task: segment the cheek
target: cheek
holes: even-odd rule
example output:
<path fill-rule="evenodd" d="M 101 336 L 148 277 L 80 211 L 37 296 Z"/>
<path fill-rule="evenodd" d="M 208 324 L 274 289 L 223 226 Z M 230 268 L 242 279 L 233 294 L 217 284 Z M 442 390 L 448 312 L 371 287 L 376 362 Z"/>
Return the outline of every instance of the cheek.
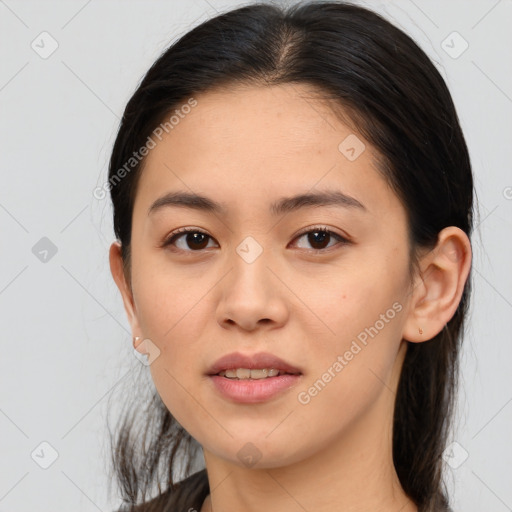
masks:
<path fill-rule="evenodd" d="M 199 328 L 199 323 L 190 319 L 200 314 L 206 298 L 205 294 L 211 285 L 201 279 L 188 277 L 186 272 L 177 267 L 164 266 L 160 263 L 148 260 L 147 262 L 141 262 L 134 287 L 134 296 L 137 304 L 137 315 L 142 329 L 147 337 L 154 338 L 155 343 L 162 343 L 161 350 L 166 350 L 171 340 L 187 338 L 191 341 L 195 340 L 194 331 Z"/>
<path fill-rule="evenodd" d="M 134 288 L 139 323 L 145 337 L 150 339 L 158 349 L 159 353 L 149 367 L 156 389 L 166 406 L 181 424 L 189 425 L 192 418 L 198 414 L 197 393 L 196 389 L 198 374 L 202 368 L 206 341 L 205 328 L 212 318 L 213 306 L 208 292 L 216 282 L 212 275 L 203 279 L 188 277 L 184 271 L 170 274 L 169 270 L 153 266 L 152 271 L 139 272 Z"/>
<path fill-rule="evenodd" d="M 352 295 L 348 292 L 330 298 L 338 304 L 332 306 L 338 313 L 330 317 L 337 320 L 330 325 L 336 334 L 327 333 L 310 345 L 311 349 L 311 371 L 304 385 L 298 390 L 295 422 L 298 434 L 307 438 L 309 433 L 321 430 L 323 433 L 316 442 L 326 446 L 342 431 L 346 430 L 360 418 L 371 410 L 382 399 L 384 404 L 393 397 L 392 386 L 392 375 L 396 368 L 397 356 L 400 347 L 404 308 L 399 300 L 391 302 L 391 294 L 373 294 L 359 290 L 359 295 Z"/>
<path fill-rule="evenodd" d="M 201 416 L 202 410 L 197 398 L 198 377 L 203 348 L 196 340 L 202 339 L 200 322 L 189 315 L 197 314 L 196 307 L 191 311 L 182 302 L 170 308 L 148 311 L 145 317 L 148 329 L 160 351 L 159 356 L 153 361 L 149 367 L 155 387 L 166 407 L 180 424 L 185 426 L 192 435 L 196 434 L 194 426 L 198 426 L 197 419 Z M 209 419 L 203 417 L 203 422 Z"/>
<path fill-rule="evenodd" d="M 389 379 L 400 347 L 402 327 L 404 323 L 405 301 L 407 294 L 407 275 L 401 262 L 397 261 L 392 265 L 385 262 L 358 266 L 332 273 L 329 283 L 323 283 L 322 292 L 303 289 L 308 295 L 308 305 L 315 314 L 314 320 L 315 330 L 310 329 L 306 336 L 310 341 L 308 348 L 312 371 L 302 390 L 304 394 L 304 402 L 316 401 L 319 407 L 328 407 L 331 400 L 348 407 L 365 404 L 377 393 Z"/>
<path fill-rule="evenodd" d="M 401 264 L 387 265 L 383 262 L 374 261 L 367 264 L 362 263 L 331 270 L 328 275 L 305 280 L 300 284 L 301 298 L 311 313 L 302 315 L 303 320 L 309 316 L 310 325 L 315 325 L 324 342 L 321 346 L 332 346 L 334 350 L 340 350 L 352 340 L 358 338 L 363 342 L 369 335 L 368 330 L 376 334 L 375 331 L 399 332 L 401 323 L 400 311 L 404 309 L 407 290 L 407 274 Z"/>

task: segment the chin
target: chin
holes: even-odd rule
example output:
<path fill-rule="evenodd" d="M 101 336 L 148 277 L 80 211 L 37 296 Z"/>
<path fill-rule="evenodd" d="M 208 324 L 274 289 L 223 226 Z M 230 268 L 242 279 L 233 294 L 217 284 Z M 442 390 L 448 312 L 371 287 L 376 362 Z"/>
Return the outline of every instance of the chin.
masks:
<path fill-rule="evenodd" d="M 281 433 L 281 437 L 271 430 L 277 426 L 275 422 L 272 428 L 262 432 L 253 432 L 249 429 L 240 431 L 245 435 L 238 435 L 231 438 L 227 433 L 221 442 L 210 441 L 204 444 L 208 451 L 227 462 L 246 469 L 268 469 L 281 467 L 296 463 L 315 453 L 316 449 L 313 445 L 306 446 L 302 443 L 298 444 L 292 442 L 293 437 L 284 429 Z"/>

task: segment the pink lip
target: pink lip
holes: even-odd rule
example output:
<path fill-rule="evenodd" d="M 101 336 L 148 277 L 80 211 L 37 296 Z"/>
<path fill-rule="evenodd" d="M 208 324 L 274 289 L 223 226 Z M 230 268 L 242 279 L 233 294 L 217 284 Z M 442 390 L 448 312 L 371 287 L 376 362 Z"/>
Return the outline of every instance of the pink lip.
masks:
<path fill-rule="evenodd" d="M 212 381 L 217 391 L 227 398 L 240 403 L 255 403 L 264 402 L 284 391 L 294 386 L 302 377 L 302 375 L 283 374 L 278 376 L 261 379 L 257 379 L 237 380 L 218 375 L 212 375 L 209 377 Z"/>
<path fill-rule="evenodd" d="M 247 355 L 237 352 L 235 352 L 222 357 L 215 362 L 209 369 L 207 372 L 208 375 L 216 375 L 221 371 L 229 369 L 244 368 L 251 369 L 274 368 L 288 373 L 299 374 L 303 372 L 300 369 L 295 367 L 279 358 L 269 353 L 262 352 L 251 355 Z"/>
<path fill-rule="evenodd" d="M 215 387 L 223 396 L 239 403 L 253 403 L 264 402 L 295 385 L 302 377 L 302 370 L 269 353 L 260 353 L 249 355 L 236 352 L 222 357 L 211 366 L 207 373 Z M 260 379 L 237 380 L 218 375 L 220 371 L 239 368 L 254 369 L 272 368 L 288 373 L 281 375 Z"/>

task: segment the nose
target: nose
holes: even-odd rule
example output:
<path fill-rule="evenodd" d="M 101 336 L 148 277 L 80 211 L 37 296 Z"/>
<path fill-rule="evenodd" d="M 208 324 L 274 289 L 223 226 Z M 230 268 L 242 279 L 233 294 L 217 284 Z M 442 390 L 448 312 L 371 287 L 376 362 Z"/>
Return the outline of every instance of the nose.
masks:
<path fill-rule="evenodd" d="M 221 282 L 221 295 L 217 310 L 217 321 L 223 328 L 230 329 L 237 328 L 247 331 L 253 331 L 259 328 L 273 329 L 283 325 L 287 320 L 289 312 L 286 290 L 276 273 L 270 266 L 271 262 L 264 251 L 255 261 L 249 262 L 240 257 L 236 252 L 231 260 L 232 265 L 231 270 Z"/>

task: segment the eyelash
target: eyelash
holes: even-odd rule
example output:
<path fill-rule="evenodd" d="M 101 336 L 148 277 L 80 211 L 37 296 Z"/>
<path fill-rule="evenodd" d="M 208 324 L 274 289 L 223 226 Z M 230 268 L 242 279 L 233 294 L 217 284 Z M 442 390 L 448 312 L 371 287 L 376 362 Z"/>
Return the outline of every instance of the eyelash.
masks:
<path fill-rule="evenodd" d="M 319 232 L 325 233 L 338 239 L 339 243 L 337 244 L 342 246 L 350 244 L 350 240 L 330 230 L 325 226 L 318 225 L 308 228 L 308 229 L 297 234 L 294 240 L 310 233 Z M 167 237 L 161 246 L 162 247 L 172 246 L 179 237 L 189 233 L 200 233 L 212 238 L 212 237 L 202 230 L 197 228 L 180 228 Z M 330 251 L 336 245 L 322 249 L 305 249 L 307 252 L 318 253 Z M 199 253 L 204 251 L 204 249 L 198 250 L 186 250 L 178 249 L 175 251 L 190 253 Z"/>

